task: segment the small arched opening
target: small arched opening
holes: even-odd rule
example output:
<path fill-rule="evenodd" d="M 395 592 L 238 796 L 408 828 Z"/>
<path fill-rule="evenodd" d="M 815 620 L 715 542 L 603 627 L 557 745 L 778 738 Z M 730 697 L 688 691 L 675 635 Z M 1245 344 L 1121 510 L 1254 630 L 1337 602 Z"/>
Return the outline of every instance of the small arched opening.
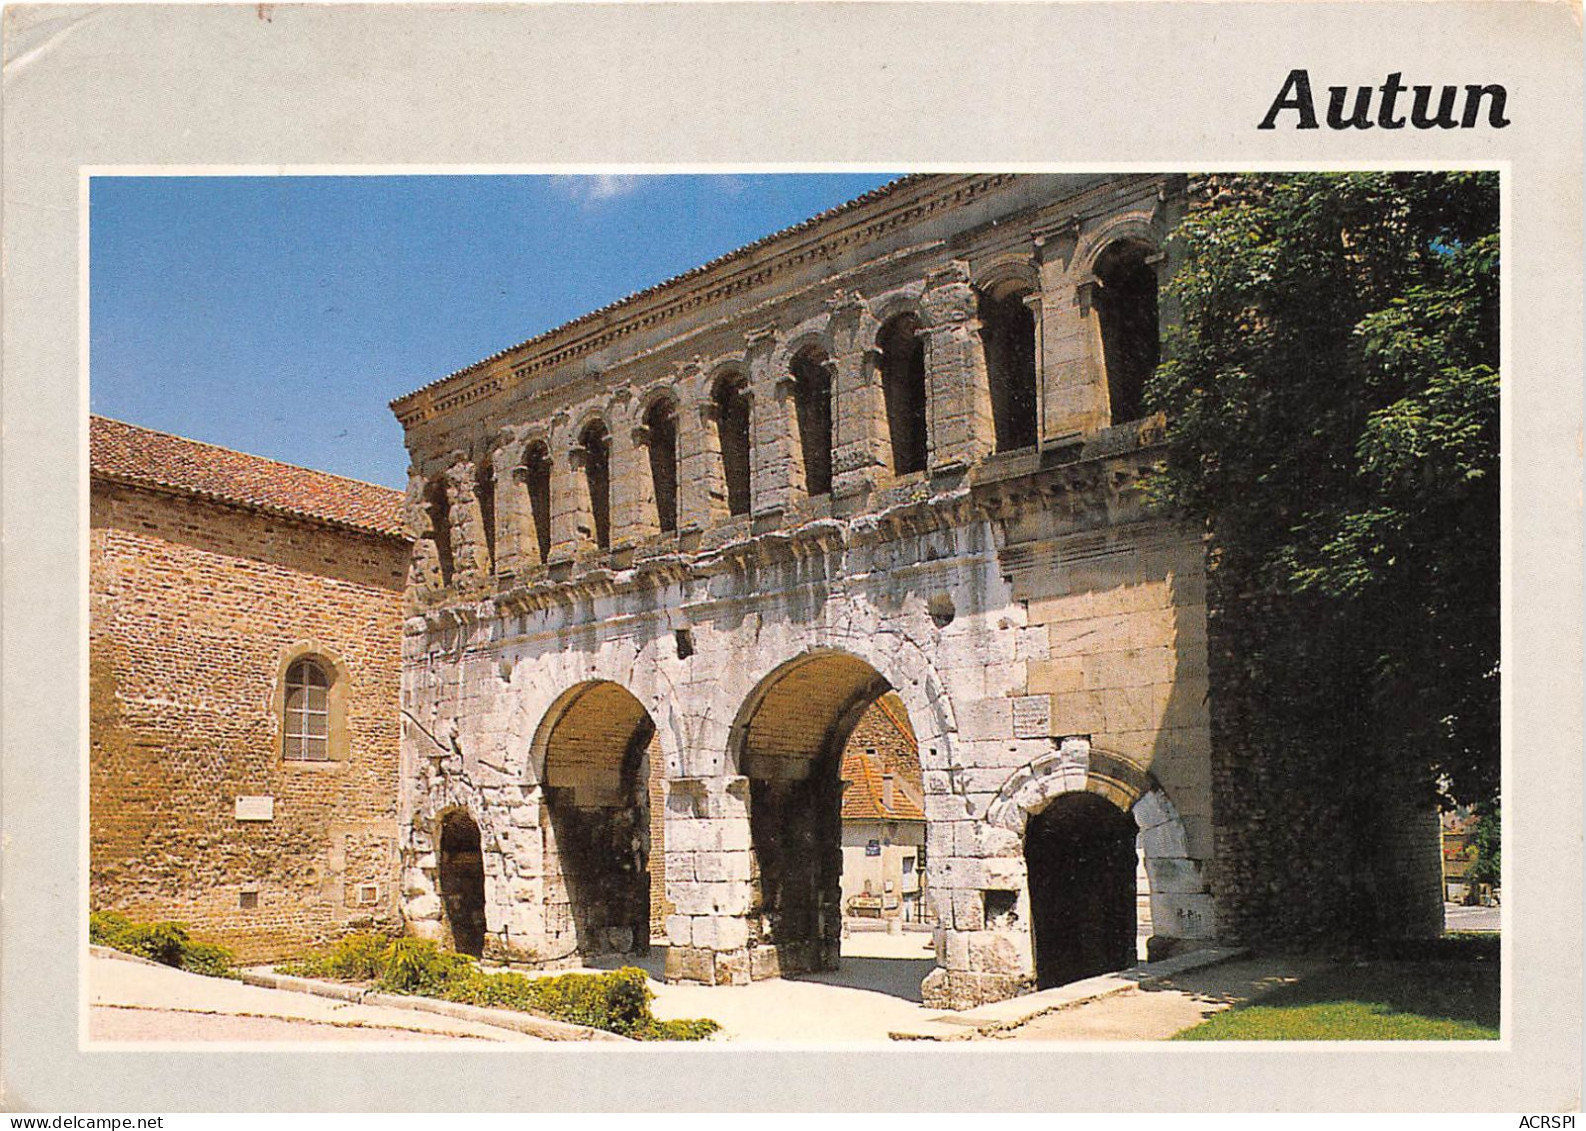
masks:
<path fill-rule="evenodd" d="M 747 378 L 734 371 L 724 375 L 717 381 L 713 393 L 713 405 L 723 469 L 729 514 L 734 516 L 746 514 L 750 511 L 750 400 Z"/>
<path fill-rule="evenodd" d="M 585 957 L 647 953 L 650 938 L 652 882 L 664 891 L 661 875 L 652 876 L 650 780 L 652 767 L 659 769 L 656 729 L 646 709 L 626 689 L 611 681 L 590 681 L 565 692 L 548 714 L 535 745 L 543 757 L 542 781 L 547 820 L 543 821 L 546 934 L 552 953 L 576 953 Z M 653 856 L 658 871 L 661 853 Z"/>
<path fill-rule="evenodd" d="M 1037 439 L 1036 394 L 1037 386 L 1035 317 L 1027 302 L 1030 291 L 1026 286 L 1008 284 L 979 294 L 979 309 L 997 453 L 1033 447 Z"/>
<path fill-rule="evenodd" d="M 595 420 L 586 425 L 579 438 L 579 447 L 583 454 L 584 469 L 593 539 L 598 549 L 609 550 L 611 545 L 610 514 L 610 434 L 603 421 Z"/>
<path fill-rule="evenodd" d="M 528 496 L 539 560 L 542 564 L 549 560 L 551 549 L 551 462 L 548 447 L 544 442 L 535 442 L 526 449 L 522 463 L 524 482 Z"/>
<path fill-rule="evenodd" d="M 488 570 L 493 570 L 496 559 L 496 492 L 493 466 L 488 458 L 481 461 L 476 468 L 475 485 L 475 496 L 479 512 L 488 563 Z"/>
<path fill-rule="evenodd" d="M 832 382 L 829 361 L 825 352 L 816 347 L 807 347 L 795 356 L 790 366 L 794 382 L 795 413 L 807 494 L 813 497 L 830 494 L 832 482 Z"/>
<path fill-rule="evenodd" d="M 919 318 L 909 312 L 890 319 L 878 333 L 877 344 L 880 354 L 880 368 L 894 473 L 900 475 L 923 471 L 927 461 L 927 405 L 924 343 Z"/>
<path fill-rule="evenodd" d="M 678 451 L 677 440 L 677 417 L 675 404 L 668 398 L 663 397 L 650 406 L 644 417 L 650 467 L 658 527 L 662 533 L 674 533 L 677 528 Z"/>
<path fill-rule="evenodd" d="M 438 476 L 428 484 L 425 495 L 431 535 L 436 553 L 443 585 L 451 584 L 454 574 L 454 561 L 451 542 L 451 519 L 447 488 L 444 477 Z"/>
<path fill-rule="evenodd" d="M 1121 240 L 1108 246 L 1097 258 L 1093 271 L 1096 282 L 1093 302 L 1098 316 L 1112 423 L 1119 424 L 1138 419 L 1144 414 L 1143 397 L 1144 385 L 1160 360 L 1160 338 L 1158 308 L 1158 281 L 1153 248 L 1140 240 Z"/>
<path fill-rule="evenodd" d="M 1079 790 L 1058 795 L 1045 808 L 1030 817 L 1025 829 L 1025 850 L 1038 988 L 1045 988 L 1128 967 L 1136 962 L 1136 922 L 1137 826 L 1133 817 L 1099 794 Z"/>
<path fill-rule="evenodd" d="M 480 830 L 470 815 L 462 810 L 452 810 L 442 816 L 440 823 L 438 863 L 438 880 L 445 918 L 454 949 L 461 953 L 482 957 L 486 927 L 484 876 Z"/>

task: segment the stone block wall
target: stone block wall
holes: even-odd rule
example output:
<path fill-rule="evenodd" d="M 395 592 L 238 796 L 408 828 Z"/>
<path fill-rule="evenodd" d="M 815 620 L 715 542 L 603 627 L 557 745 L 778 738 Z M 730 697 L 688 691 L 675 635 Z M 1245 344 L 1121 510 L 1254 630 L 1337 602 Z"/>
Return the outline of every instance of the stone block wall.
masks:
<path fill-rule="evenodd" d="M 567 695 L 620 687 L 653 728 L 663 780 L 662 831 L 650 834 L 652 876 L 662 859 L 669 978 L 715 984 L 828 967 L 837 960 L 839 747 L 877 696 L 896 690 L 918 741 L 938 967 L 924 988 L 929 1003 L 962 1007 L 1032 989 L 1035 973 L 1024 823 L 1067 793 L 1093 793 L 1134 818 L 1144 849 L 1158 949 L 1200 945 L 1214 936 L 1203 553 L 1198 536 L 1145 509 L 1136 486 L 1161 434 L 1151 421 L 1113 421 L 1094 301 L 1096 259 L 1117 244 L 1151 250 L 1156 271 L 1172 270 L 1166 236 L 1182 207 L 1175 177 L 919 177 L 630 300 L 592 322 L 557 330 L 396 402 L 414 464 L 409 497 L 417 541 L 402 651 L 410 760 L 402 786 L 406 913 L 415 932 L 444 938 L 433 829 L 446 810 L 464 806 L 481 828 L 488 952 L 548 966 L 581 959 L 555 920 L 564 878 L 545 838 L 548 747 Z M 646 420 L 660 400 L 675 405 L 678 530 L 660 530 Z M 797 410 L 814 364 L 831 380 L 830 493 L 813 493 L 803 459 L 817 415 Z M 993 384 L 1021 379 L 987 347 L 989 318 L 1011 310 L 1033 331 L 1034 389 Z M 916 347 L 924 354 L 925 436 L 906 436 L 887 414 L 908 367 L 898 359 Z M 588 537 L 602 485 L 580 444 L 596 423 L 611 438 L 610 548 Z M 551 461 L 550 497 L 536 502 L 514 469 L 541 450 Z M 550 552 L 536 563 L 524 551 L 535 506 L 550 512 Z M 925 444 L 924 469 L 898 469 L 893 441 Z M 1012 427 L 996 413 L 1032 399 L 1037 420 Z M 592 757 L 620 761 L 625 739 L 613 732 Z M 493 507 L 467 486 L 492 467 Z M 433 565 L 444 547 L 455 570 L 448 580 Z M 423 501 L 445 492 L 444 522 Z M 998 451 L 998 437 L 1019 436 L 1027 447 Z"/>
<path fill-rule="evenodd" d="M 144 919 L 176 919 L 252 961 L 283 958 L 356 926 L 399 928 L 397 808 L 401 594 L 409 547 L 404 539 L 367 535 L 191 498 L 95 482 L 90 502 L 90 877 L 92 906 Z M 289 656 L 329 657 L 344 686 L 345 744 L 323 763 L 283 760 L 280 683 Z"/>

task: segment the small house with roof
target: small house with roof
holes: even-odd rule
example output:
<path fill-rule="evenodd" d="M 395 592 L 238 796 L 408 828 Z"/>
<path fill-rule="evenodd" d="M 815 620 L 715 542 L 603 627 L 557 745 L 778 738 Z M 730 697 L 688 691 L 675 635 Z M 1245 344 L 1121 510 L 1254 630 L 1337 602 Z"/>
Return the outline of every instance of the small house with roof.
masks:
<path fill-rule="evenodd" d="M 95 416 L 90 422 L 90 759 L 90 906 L 145 920 L 176 920 L 252 962 L 288 956 L 358 926 L 399 929 L 400 633 L 403 589 L 411 546 L 399 492 Z"/>
<path fill-rule="evenodd" d="M 841 770 L 842 867 L 841 886 L 844 918 L 925 923 L 930 915 L 925 885 L 926 829 L 923 787 L 916 740 L 901 703 L 893 692 L 879 698 L 862 716 L 845 746 Z"/>

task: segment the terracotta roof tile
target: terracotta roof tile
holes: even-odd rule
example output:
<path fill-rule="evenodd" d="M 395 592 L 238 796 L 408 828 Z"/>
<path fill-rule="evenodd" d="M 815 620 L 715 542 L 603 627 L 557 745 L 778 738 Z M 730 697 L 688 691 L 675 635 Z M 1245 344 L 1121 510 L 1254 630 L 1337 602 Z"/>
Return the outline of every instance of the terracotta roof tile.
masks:
<path fill-rule="evenodd" d="M 922 775 L 917 756 L 909 757 L 889 749 L 880 750 L 873 757 L 855 746 L 850 746 L 844 753 L 840 776 L 845 784 L 841 807 L 841 819 L 864 821 L 891 820 L 924 821 Z M 883 698 L 869 710 L 879 710 L 912 748 L 916 741 L 899 704 L 893 705 Z M 885 792 L 883 778 L 887 773 L 893 777 L 892 805 L 884 805 Z"/>
<path fill-rule="evenodd" d="M 271 460 L 93 415 L 90 420 L 90 468 L 92 475 L 324 522 L 388 536 L 408 537 L 403 518 L 403 494 L 396 490 Z"/>

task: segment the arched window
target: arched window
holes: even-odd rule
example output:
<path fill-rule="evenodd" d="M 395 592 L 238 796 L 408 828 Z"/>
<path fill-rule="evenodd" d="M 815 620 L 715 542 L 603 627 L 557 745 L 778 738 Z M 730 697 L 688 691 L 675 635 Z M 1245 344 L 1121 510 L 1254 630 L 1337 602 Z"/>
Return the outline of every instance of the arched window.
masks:
<path fill-rule="evenodd" d="M 490 564 L 489 568 L 493 572 L 496 559 L 495 490 L 494 470 L 488 457 L 479 463 L 476 470 L 475 494 L 483 530 L 486 552 Z"/>
<path fill-rule="evenodd" d="M 730 373 L 718 381 L 713 396 L 716 421 L 726 487 L 729 513 L 735 516 L 749 513 L 750 508 L 750 400 L 747 381 L 742 374 Z"/>
<path fill-rule="evenodd" d="M 1094 270 L 1096 283 L 1094 304 L 1098 314 L 1112 423 L 1117 424 L 1140 418 L 1143 414 L 1142 392 L 1146 381 L 1158 363 L 1160 355 L 1158 315 L 1157 274 L 1151 261 L 1152 249 L 1142 241 L 1128 240 L 1112 244 L 1097 258 Z"/>
<path fill-rule="evenodd" d="M 880 365 L 894 473 L 900 475 L 925 470 L 927 455 L 927 423 L 924 348 L 918 318 L 911 314 L 902 314 L 892 319 L 882 328 L 877 340 L 880 351 Z"/>
<path fill-rule="evenodd" d="M 289 760 L 326 761 L 330 759 L 330 699 L 331 679 L 326 667 L 316 660 L 305 658 L 293 661 L 286 673 L 284 695 L 283 757 Z"/>
<path fill-rule="evenodd" d="M 440 568 L 442 585 L 450 585 L 454 573 L 454 564 L 451 541 L 449 502 L 444 477 L 438 477 L 429 484 L 426 493 L 431 530 Z"/>
<path fill-rule="evenodd" d="M 551 462 L 547 445 L 541 441 L 528 446 L 523 458 L 523 473 L 531 510 L 537 546 L 541 563 L 549 560 L 551 549 Z"/>
<path fill-rule="evenodd" d="M 995 451 L 1011 451 L 1034 446 L 1037 436 L 1036 401 L 1036 346 L 1034 314 L 1025 302 L 1029 291 L 1014 285 L 979 294 L 979 309 L 995 435 Z"/>
<path fill-rule="evenodd" d="M 790 367 L 794 382 L 795 412 L 805 475 L 806 491 L 811 497 L 830 494 L 832 482 L 832 382 L 826 353 L 812 346 L 800 352 L 793 360 Z"/>
<path fill-rule="evenodd" d="M 584 467 L 594 536 L 597 546 L 604 551 L 610 549 L 610 435 L 603 422 L 596 420 L 587 425 L 581 434 L 579 443 L 584 455 Z"/>
<path fill-rule="evenodd" d="M 676 408 L 671 400 L 663 397 L 655 402 L 645 414 L 644 425 L 648 433 L 648 453 L 659 529 L 664 533 L 676 532 L 677 526 L 677 425 Z"/>

